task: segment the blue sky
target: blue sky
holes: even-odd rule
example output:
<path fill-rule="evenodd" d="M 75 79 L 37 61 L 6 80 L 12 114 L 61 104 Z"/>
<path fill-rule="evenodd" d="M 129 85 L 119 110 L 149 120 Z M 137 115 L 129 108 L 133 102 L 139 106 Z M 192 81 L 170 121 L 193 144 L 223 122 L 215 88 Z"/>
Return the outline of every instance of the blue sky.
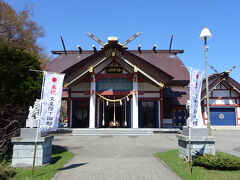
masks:
<path fill-rule="evenodd" d="M 84 34 L 84 32 L 91 32 L 104 41 L 110 36 L 118 36 L 121 43 L 136 32 L 142 32 L 144 33 L 128 45 L 129 49 L 136 49 L 139 43 L 142 45 L 142 49 L 152 49 L 153 45 L 157 44 L 159 49 L 168 49 L 171 35 L 174 34 L 172 49 L 183 49 L 185 52 L 179 56 L 186 66 L 190 66 L 204 70 L 203 41 L 199 39 L 199 35 L 202 28 L 206 25 L 210 30 L 213 37 L 208 41 L 209 49 L 209 64 L 213 65 L 219 72 L 227 70 L 233 66 L 240 63 L 239 53 L 240 51 L 240 12 L 239 10 L 240 4 L 239 0 L 178 0 L 123 0 L 119 1 L 109 0 L 87 0 L 70 0 L 66 1 L 62 0 L 6 0 L 14 9 L 20 10 L 27 6 L 32 6 L 33 14 L 33 19 L 44 28 L 46 36 L 39 40 L 40 45 L 45 47 L 49 55 L 51 50 L 57 50 L 62 49 L 60 36 L 63 36 L 67 50 L 74 50 L 78 44 L 84 49 L 90 49 L 93 44 L 99 49 L 99 45 Z M 231 77 L 240 82 L 240 65 L 231 73 Z"/>

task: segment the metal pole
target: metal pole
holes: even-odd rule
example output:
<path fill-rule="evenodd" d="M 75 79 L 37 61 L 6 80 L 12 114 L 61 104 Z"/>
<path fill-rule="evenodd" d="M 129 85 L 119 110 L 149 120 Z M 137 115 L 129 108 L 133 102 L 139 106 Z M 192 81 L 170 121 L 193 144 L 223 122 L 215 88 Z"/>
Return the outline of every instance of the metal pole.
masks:
<path fill-rule="evenodd" d="M 34 176 L 35 164 L 36 155 L 36 151 L 39 133 L 39 129 L 41 116 L 42 106 L 42 102 L 44 90 L 45 77 L 45 73 L 43 70 L 44 75 L 43 73 L 43 77 L 42 85 L 41 94 L 40 107 L 39 116 L 37 130 L 35 140 L 33 158 L 32 173 L 32 177 Z"/>
<path fill-rule="evenodd" d="M 207 121 L 208 135 L 211 136 L 211 128 L 210 115 L 209 100 L 209 92 L 208 77 L 208 52 L 207 41 L 207 37 L 204 37 L 204 43 L 205 59 L 205 64 L 206 80 L 206 90 L 207 106 L 207 116 L 208 120 Z"/>

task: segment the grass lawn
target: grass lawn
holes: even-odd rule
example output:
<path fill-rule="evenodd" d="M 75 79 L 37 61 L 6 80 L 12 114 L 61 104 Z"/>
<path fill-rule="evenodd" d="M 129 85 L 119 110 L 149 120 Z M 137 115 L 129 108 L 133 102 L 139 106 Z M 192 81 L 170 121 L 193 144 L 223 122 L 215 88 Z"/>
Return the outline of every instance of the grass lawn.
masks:
<path fill-rule="evenodd" d="M 162 152 L 154 154 L 154 156 L 160 159 L 166 163 L 172 170 L 182 178 L 185 180 L 240 180 L 240 170 L 236 171 L 228 171 L 212 170 L 208 170 L 204 168 L 196 166 L 193 167 L 192 171 L 192 175 L 190 175 L 188 162 L 184 161 L 178 157 L 178 150 L 169 150 L 171 151 L 163 152 Z"/>
<path fill-rule="evenodd" d="M 50 180 L 59 170 L 59 168 L 62 168 L 66 162 L 67 163 L 74 155 L 74 154 L 70 152 L 67 152 L 66 149 L 63 148 L 59 146 L 53 146 L 52 161 L 51 163 L 45 166 L 40 167 L 36 167 L 34 173 L 34 177 L 32 178 L 32 168 L 16 168 L 17 175 L 15 176 L 14 180 L 28 180 L 32 179 L 36 180 Z"/>

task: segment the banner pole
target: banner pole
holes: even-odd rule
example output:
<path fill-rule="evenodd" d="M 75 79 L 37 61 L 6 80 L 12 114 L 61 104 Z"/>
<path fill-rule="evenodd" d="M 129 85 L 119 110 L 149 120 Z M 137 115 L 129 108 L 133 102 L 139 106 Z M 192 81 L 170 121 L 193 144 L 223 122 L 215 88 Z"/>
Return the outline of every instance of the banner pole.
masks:
<path fill-rule="evenodd" d="M 33 158 L 32 173 L 32 177 L 34 176 L 35 164 L 36 154 L 36 150 L 37 144 L 39 133 L 39 129 L 41 117 L 42 104 L 43 94 L 44 89 L 43 86 L 44 88 L 45 77 L 45 73 L 46 72 L 42 71 L 44 73 L 43 76 L 42 86 L 41 93 L 40 107 L 39 116 L 38 122 L 36 135 L 35 140 Z"/>
<path fill-rule="evenodd" d="M 191 163 L 192 159 L 191 150 L 191 128 L 189 125 L 189 158 L 188 156 L 189 164 L 189 169 L 191 175 Z"/>
<path fill-rule="evenodd" d="M 39 130 L 37 126 L 36 139 L 35 137 L 34 151 L 33 159 L 32 172 L 32 178 L 34 175 L 35 162 L 36 156 L 36 148 L 38 139 L 38 135 L 39 133 L 38 132 Z M 38 123 L 38 125 L 39 125 L 39 124 Z"/>
<path fill-rule="evenodd" d="M 190 109 L 189 118 L 188 126 L 189 134 L 188 132 L 189 138 L 189 145 L 188 143 L 189 148 L 188 146 L 189 150 L 188 148 L 189 152 L 188 158 L 189 164 L 189 171 L 191 175 L 191 158 L 192 160 L 191 153 L 191 129 L 192 123 L 191 125 L 192 121 L 192 108 L 191 104 L 192 100 L 192 94 L 191 96 L 192 91 L 190 89 L 190 100 L 189 111 Z M 190 66 L 190 81 L 192 81 L 192 69 Z M 191 85 L 191 82 L 190 83 Z M 190 87 L 191 89 L 191 86 Z"/>

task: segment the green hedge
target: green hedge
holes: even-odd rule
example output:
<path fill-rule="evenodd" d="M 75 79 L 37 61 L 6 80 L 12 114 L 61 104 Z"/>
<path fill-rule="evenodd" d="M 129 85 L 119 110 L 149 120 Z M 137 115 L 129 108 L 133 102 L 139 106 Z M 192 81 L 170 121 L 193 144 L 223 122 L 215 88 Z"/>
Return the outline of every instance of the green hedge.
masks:
<path fill-rule="evenodd" d="M 0 180 L 9 180 L 15 176 L 16 174 L 16 173 L 15 169 L 11 167 L 4 163 L 1 163 L 0 166 Z"/>
<path fill-rule="evenodd" d="M 223 170 L 239 170 L 240 168 L 240 157 L 239 157 L 225 153 L 221 152 L 217 152 L 216 155 L 213 155 L 207 154 L 203 156 L 199 156 L 195 158 L 194 157 L 193 164 L 195 166 L 199 166 L 204 167 L 208 169 Z"/>
<path fill-rule="evenodd" d="M 16 174 L 16 169 L 10 166 L 11 156 L 11 154 L 9 153 L 4 154 L 0 155 L 0 180 L 9 180 L 15 176 Z"/>

